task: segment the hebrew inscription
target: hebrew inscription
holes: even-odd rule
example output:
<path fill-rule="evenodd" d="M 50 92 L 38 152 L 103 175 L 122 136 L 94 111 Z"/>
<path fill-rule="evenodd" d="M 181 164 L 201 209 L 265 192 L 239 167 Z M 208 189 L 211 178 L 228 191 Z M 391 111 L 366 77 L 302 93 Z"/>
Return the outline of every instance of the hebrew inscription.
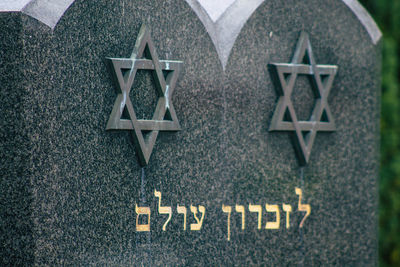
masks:
<path fill-rule="evenodd" d="M 261 205 L 256 204 L 240 205 L 242 204 L 228 205 L 222 204 L 219 211 L 225 215 L 220 218 L 225 218 L 226 226 L 226 240 L 231 241 L 232 228 L 231 223 L 233 217 L 240 218 L 239 231 L 243 232 L 246 228 L 246 212 L 254 213 L 256 220 L 256 226 L 258 230 L 277 230 L 282 228 L 289 229 L 291 226 L 290 220 L 293 209 L 292 205 L 288 204 L 272 204 L 266 203 Z M 207 208 L 203 205 L 194 205 L 184 206 L 177 203 L 175 212 L 173 206 L 162 206 L 162 192 L 154 189 L 154 199 L 156 203 L 157 214 L 164 216 L 166 219 L 162 225 L 154 227 L 161 227 L 163 232 L 169 231 L 167 225 L 175 219 L 178 225 L 182 225 L 181 229 L 186 232 L 188 220 L 190 225 L 189 230 L 191 231 L 200 232 L 206 223 L 205 221 Z M 136 217 L 136 232 L 147 232 L 151 231 L 151 207 L 138 207 L 136 203 L 135 207 Z M 303 204 L 303 192 L 301 188 L 296 188 L 294 193 L 298 196 L 297 211 L 301 213 L 301 221 L 298 227 L 300 228 L 304 227 L 306 220 L 311 214 L 311 204 Z M 285 223 L 281 223 L 281 216 L 283 216 Z M 144 216 L 141 220 L 138 217 Z M 266 226 L 263 227 L 262 221 Z M 175 217 L 173 213 L 177 212 Z"/>

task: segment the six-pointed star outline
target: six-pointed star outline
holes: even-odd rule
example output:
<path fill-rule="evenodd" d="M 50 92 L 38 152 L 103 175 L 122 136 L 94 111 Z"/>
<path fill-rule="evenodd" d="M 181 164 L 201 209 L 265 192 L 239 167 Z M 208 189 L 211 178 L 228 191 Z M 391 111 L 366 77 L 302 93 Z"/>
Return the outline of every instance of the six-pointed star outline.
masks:
<path fill-rule="evenodd" d="M 310 41 L 307 33 L 302 32 L 298 41 L 294 56 L 290 64 L 276 63 L 270 63 L 270 65 L 279 96 L 279 100 L 272 119 L 269 131 L 285 131 L 294 132 L 293 138 L 295 150 L 301 165 L 306 165 L 309 160 L 311 151 L 316 135 L 318 131 L 336 131 L 335 123 L 328 105 L 328 98 L 338 67 L 335 65 L 317 65 L 314 58 Z M 310 75 L 312 82 L 312 87 L 315 97 L 315 101 L 311 116 L 308 121 L 299 121 L 292 103 L 291 98 L 296 79 L 298 75 Z M 303 62 L 305 58 L 307 63 Z"/>
<path fill-rule="evenodd" d="M 142 25 L 137 38 L 134 49 L 130 58 L 108 58 L 117 84 L 118 94 L 111 114 L 108 121 L 106 130 L 126 130 L 133 131 L 132 134 L 139 161 L 142 166 L 147 165 L 157 138 L 159 131 L 179 131 L 180 127 L 171 98 L 183 63 L 184 62 L 171 60 L 159 60 L 156 50 L 152 41 L 150 31 L 147 26 Z M 137 119 L 134 107 L 129 97 L 135 78 L 138 69 L 148 70 L 152 72 L 156 86 L 157 93 L 159 97 L 155 111 L 151 120 L 147 120 Z M 129 119 L 125 119 L 121 118 L 125 107 L 128 112 Z M 164 120 L 168 110 L 170 119 Z M 146 139 L 142 131 L 149 131 Z M 164 77 L 163 71 L 169 73 Z"/>

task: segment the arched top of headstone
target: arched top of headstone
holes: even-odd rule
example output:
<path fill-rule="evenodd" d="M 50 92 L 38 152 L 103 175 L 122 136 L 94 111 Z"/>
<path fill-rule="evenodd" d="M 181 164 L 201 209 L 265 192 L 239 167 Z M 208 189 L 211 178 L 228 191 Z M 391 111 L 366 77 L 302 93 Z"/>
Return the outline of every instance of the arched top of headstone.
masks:
<path fill-rule="evenodd" d="M 219 1 L 209 0 L 186 0 L 205 26 L 216 48 L 222 65 L 226 67 L 230 52 L 236 39 L 245 23 L 254 12 L 265 0 L 223 0 Z M 0 12 L 21 12 L 39 20 L 53 29 L 68 8 L 76 0 L 0 0 Z M 356 0 L 341 0 L 346 4 L 359 20 L 370 36 L 373 43 L 376 44 L 380 39 L 382 35 L 376 23 L 360 3 Z"/>
<path fill-rule="evenodd" d="M 69 7 L 75 0 L 0 0 L 0 12 L 21 12 L 30 16 L 38 20 L 47 25 L 51 28 L 54 29 L 58 22 Z"/>
<path fill-rule="evenodd" d="M 265 0 L 254 0 L 250 1 L 246 0 L 228 0 L 218 1 L 210 0 L 185 0 L 190 5 L 202 22 L 207 30 L 216 48 L 222 65 L 223 65 L 224 69 L 228 61 L 229 55 L 236 39 L 246 22 L 254 12 Z M 382 35 L 376 23 L 362 5 L 356 0 L 342 0 L 356 16 L 369 34 L 373 43 L 376 44 L 380 39 Z"/>
<path fill-rule="evenodd" d="M 366 9 L 356 0 L 343 0 L 343 1 L 352 11 L 357 17 L 365 28 L 369 34 L 374 44 L 375 44 L 379 41 L 382 36 L 382 34 L 377 25 Z"/>

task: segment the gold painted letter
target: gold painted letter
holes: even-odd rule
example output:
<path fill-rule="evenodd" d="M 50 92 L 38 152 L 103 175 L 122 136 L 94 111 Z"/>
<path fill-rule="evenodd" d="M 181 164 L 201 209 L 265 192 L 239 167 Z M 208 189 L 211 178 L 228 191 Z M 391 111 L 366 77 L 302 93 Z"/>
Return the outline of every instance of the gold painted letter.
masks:
<path fill-rule="evenodd" d="M 271 213 L 272 212 L 276 214 L 276 218 L 275 222 L 267 222 L 265 228 L 268 229 L 279 229 L 280 227 L 280 215 L 279 206 L 277 205 L 270 205 L 266 204 L 266 211 Z"/>
<path fill-rule="evenodd" d="M 163 231 L 166 231 L 166 227 L 170 220 L 171 220 L 172 214 L 172 208 L 170 207 L 162 207 L 161 204 L 162 193 L 156 190 L 154 192 L 155 197 L 159 198 L 158 206 L 158 210 L 159 214 L 169 214 L 167 221 L 164 224 L 162 228 Z"/>
<path fill-rule="evenodd" d="M 292 207 L 291 205 L 283 204 L 282 207 L 283 205 L 283 209 L 286 213 L 286 228 L 289 229 L 290 227 L 290 212 L 292 212 Z"/>
<path fill-rule="evenodd" d="M 177 211 L 179 214 L 183 214 L 184 218 L 184 221 L 183 226 L 185 232 L 186 230 L 186 224 L 187 210 L 185 206 L 181 206 L 177 205 Z"/>
<path fill-rule="evenodd" d="M 258 229 L 261 229 L 262 225 L 262 206 L 260 205 L 255 205 L 249 204 L 249 211 L 252 212 L 257 212 L 258 214 Z"/>
<path fill-rule="evenodd" d="M 310 215 L 311 211 L 311 206 L 308 204 L 302 204 L 302 190 L 299 188 L 295 188 L 295 191 L 298 196 L 299 194 L 298 210 L 301 211 L 306 211 L 306 214 L 302 220 L 299 226 L 301 229 L 304 225 L 304 223 L 307 217 Z"/>
<path fill-rule="evenodd" d="M 244 230 L 245 228 L 245 209 L 243 205 L 236 205 L 235 207 L 235 211 L 242 214 L 242 224 L 241 229 Z"/>
<path fill-rule="evenodd" d="M 136 203 L 135 205 L 135 211 L 137 215 L 136 218 L 136 230 L 137 232 L 150 231 L 150 219 L 151 211 L 149 207 L 138 207 Z M 139 216 L 142 215 L 147 215 L 148 217 L 148 223 L 146 224 L 139 224 Z"/>
<path fill-rule="evenodd" d="M 197 223 L 189 225 L 192 231 L 197 231 L 201 230 L 202 225 L 203 223 L 205 212 L 205 207 L 200 205 L 198 206 L 199 208 L 199 212 L 202 213 L 201 219 L 199 220 L 196 214 L 197 214 L 197 207 L 190 205 L 190 209 L 193 214 L 195 219 Z"/>
<path fill-rule="evenodd" d="M 230 241 L 230 218 L 232 209 L 231 206 L 228 206 L 222 205 L 222 209 L 224 213 L 228 213 L 227 222 L 227 240 Z"/>

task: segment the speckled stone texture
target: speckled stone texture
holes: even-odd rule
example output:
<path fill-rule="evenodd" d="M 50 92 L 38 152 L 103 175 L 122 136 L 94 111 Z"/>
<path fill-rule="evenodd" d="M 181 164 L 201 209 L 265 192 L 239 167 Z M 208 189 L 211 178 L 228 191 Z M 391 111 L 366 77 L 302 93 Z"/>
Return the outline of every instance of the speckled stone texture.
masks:
<path fill-rule="evenodd" d="M 1 35 L 0 93 L 1 117 L 0 137 L 1 183 L 1 265 L 74 266 L 231 266 L 263 265 L 268 266 L 377 266 L 377 184 L 378 174 L 380 45 L 373 45 L 368 34 L 351 11 L 340 1 L 320 1 L 272 0 L 264 2 L 248 20 L 235 43 L 224 72 L 212 42 L 203 25 L 186 2 L 181 0 L 156 1 L 108 0 L 89 1 L 77 0 L 68 9 L 54 30 L 31 17 L 18 13 L 0 13 Z M 142 22 L 149 25 L 159 59 L 184 60 L 184 67 L 173 95 L 174 106 L 182 128 L 180 132 L 160 132 L 148 166 L 142 169 L 138 162 L 129 132 L 106 132 L 105 128 L 117 94 L 106 57 L 130 57 Z M 337 128 L 337 132 L 317 134 L 309 164 L 301 169 L 295 155 L 289 133 L 267 132 L 278 98 L 267 64 L 271 62 L 290 63 L 301 30 L 308 31 L 317 63 L 338 65 L 339 69 L 328 100 Z M 150 75 L 139 72 L 131 98 L 144 118 L 150 117 L 156 103 Z M 291 227 L 287 230 L 282 209 L 280 230 L 264 230 L 266 222 L 275 219 L 264 210 L 266 204 L 292 204 Z M 136 232 L 135 204 L 151 207 L 151 232 Z M 196 222 L 189 210 L 190 204 L 206 206 L 206 213 L 201 231 L 190 231 L 190 224 Z M 300 230 L 299 225 L 304 213 L 298 211 L 295 187 L 303 188 L 303 202 L 311 205 L 311 213 Z M 154 189 L 162 192 L 162 206 L 172 206 L 173 214 L 165 232 L 161 230 L 167 216 L 158 214 L 158 199 L 154 197 Z M 257 229 L 257 214 L 248 212 L 248 204 L 263 205 L 262 229 Z M 231 240 L 227 241 L 227 215 L 221 211 L 222 204 L 231 205 Z M 246 228 L 241 231 L 241 215 L 234 211 L 235 204 L 246 205 Z M 308 95 L 297 91 L 296 107 L 310 106 Z M 188 208 L 187 229 L 183 231 L 183 215 L 177 213 L 176 205 L 184 205 Z M 295 90 L 311 90 L 306 81 L 301 81 Z"/>

